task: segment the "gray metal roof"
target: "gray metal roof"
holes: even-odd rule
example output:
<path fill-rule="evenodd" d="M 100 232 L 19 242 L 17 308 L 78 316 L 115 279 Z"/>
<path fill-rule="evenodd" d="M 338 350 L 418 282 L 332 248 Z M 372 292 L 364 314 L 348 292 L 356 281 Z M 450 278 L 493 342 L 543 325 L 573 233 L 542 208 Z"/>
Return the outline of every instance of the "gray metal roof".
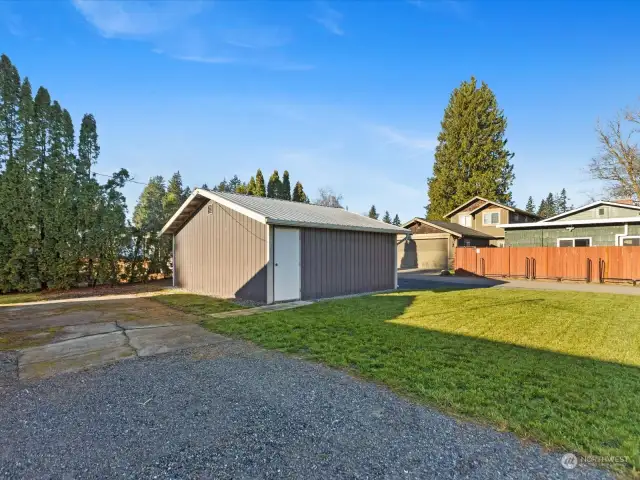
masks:
<path fill-rule="evenodd" d="M 441 227 L 460 234 L 465 237 L 483 238 L 492 239 L 497 238 L 491 235 L 453 222 L 430 220 L 425 220 L 425 222 L 433 225 L 437 227 Z"/>
<path fill-rule="evenodd" d="M 434 227 L 444 229 L 455 233 L 464 237 L 495 239 L 496 237 L 486 233 L 467 227 L 452 222 L 444 221 L 432 220 L 415 217 L 404 224 L 405 227 L 414 222 L 418 222 L 430 225 Z"/>
<path fill-rule="evenodd" d="M 267 224 L 286 226 L 348 230 L 369 231 L 387 233 L 410 233 L 406 229 L 341 209 L 276 199 L 220 192 L 214 192 L 201 189 L 197 189 L 166 225 L 161 233 L 175 233 L 190 218 L 191 214 L 210 199 L 253 217 L 257 220 Z"/>

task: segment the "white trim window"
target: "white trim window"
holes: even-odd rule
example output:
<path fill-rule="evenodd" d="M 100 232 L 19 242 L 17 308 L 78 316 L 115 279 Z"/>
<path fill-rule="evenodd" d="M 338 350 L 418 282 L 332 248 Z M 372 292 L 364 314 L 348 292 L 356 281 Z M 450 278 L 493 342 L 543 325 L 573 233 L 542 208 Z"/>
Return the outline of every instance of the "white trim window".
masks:
<path fill-rule="evenodd" d="M 575 238 L 557 238 L 557 247 L 588 247 L 592 246 L 592 237 L 577 237 Z"/>
<path fill-rule="evenodd" d="M 459 218 L 459 224 L 466 227 L 472 227 L 472 219 L 471 215 L 460 215 Z"/>
<path fill-rule="evenodd" d="M 496 225 L 500 223 L 500 213 L 498 212 L 487 212 L 483 214 L 483 225 Z"/>
<path fill-rule="evenodd" d="M 622 246 L 640 246 L 640 236 L 623 236 L 619 238 L 619 245 Z"/>

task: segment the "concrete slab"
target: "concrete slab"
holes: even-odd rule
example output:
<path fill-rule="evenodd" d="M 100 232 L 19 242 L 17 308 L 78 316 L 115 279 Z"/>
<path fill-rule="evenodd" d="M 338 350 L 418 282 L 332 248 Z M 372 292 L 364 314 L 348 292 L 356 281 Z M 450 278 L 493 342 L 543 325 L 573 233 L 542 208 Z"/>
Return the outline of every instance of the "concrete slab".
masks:
<path fill-rule="evenodd" d="M 135 351 L 129 346 L 127 338 L 122 331 L 100 334 L 73 339 L 38 347 L 28 348 L 21 351 L 18 361 L 19 379 L 24 379 L 50 377 L 57 374 L 82 370 L 88 368 L 112 363 L 127 358 L 135 357 Z"/>
<path fill-rule="evenodd" d="M 128 330 L 125 332 L 129 339 L 129 344 L 137 351 L 138 355 L 142 357 L 165 353 L 177 350 L 210 345 L 217 343 L 228 341 L 225 337 L 212 333 L 195 324 L 186 325 Z"/>
<path fill-rule="evenodd" d="M 78 338 L 95 335 L 115 332 L 119 331 L 119 329 L 114 322 L 108 322 L 104 323 L 99 323 L 84 325 L 73 325 L 64 327 L 60 332 L 56 334 L 54 341 L 56 343 L 73 339 Z"/>

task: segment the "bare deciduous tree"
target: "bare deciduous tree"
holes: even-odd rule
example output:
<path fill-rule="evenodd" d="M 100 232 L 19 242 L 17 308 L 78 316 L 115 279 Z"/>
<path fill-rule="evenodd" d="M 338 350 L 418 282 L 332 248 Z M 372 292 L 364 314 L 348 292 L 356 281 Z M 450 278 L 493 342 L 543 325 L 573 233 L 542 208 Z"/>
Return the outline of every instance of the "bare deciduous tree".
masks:
<path fill-rule="evenodd" d="M 601 146 L 599 155 L 593 158 L 589 166 L 592 177 L 605 182 L 610 196 L 616 198 L 629 198 L 640 203 L 640 150 L 634 136 L 640 134 L 640 111 L 626 110 L 605 126 L 598 124 L 597 133 Z"/>
<path fill-rule="evenodd" d="M 313 202 L 318 205 L 336 208 L 343 208 L 342 204 L 343 196 L 340 194 L 336 195 L 332 189 L 327 187 L 318 189 L 318 198 Z"/>

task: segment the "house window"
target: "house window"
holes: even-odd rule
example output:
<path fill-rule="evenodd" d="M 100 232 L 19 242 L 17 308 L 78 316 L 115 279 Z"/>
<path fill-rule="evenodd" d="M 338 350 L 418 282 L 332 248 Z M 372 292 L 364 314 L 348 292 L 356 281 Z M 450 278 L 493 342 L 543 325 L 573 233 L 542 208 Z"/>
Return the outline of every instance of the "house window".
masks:
<path fill-rule="evenodd" d="M 640 236 L 629 236 L 625 237 L 621 237 L 619 242 L 621 246 L 640 246 Z"/>
<path fill-rule="evenodd" d="M 461 215 L 459 218 L 459 224 L 466 227 L 471 227 L 472 225 L 472 217 L 469 215 Z"/>
<path fill-rule="evenodd" d="M 499 224 L 500 220 L 499 218 L 500 216 L 499 212 L 489 212 L 483 214 L 483 225 L 494 225 Z"/>
<path fill-rule="evenodd" d="M 470 247 L 471 245 L 471 240 L 469 239 L 464 239 L 464 246 L 466 247 Z"/>
<path fill-rule="evenodd" d="M 557 247 L 587 247 L 591 246 L 591 238 L 562 238 L 557 240 Z"/>
<path fill-rule="evenodd" d="M 605 209 L 603 208 L 599 208 L 598 211 L 598 216 L 604 216 L 605 214 Z"/>

